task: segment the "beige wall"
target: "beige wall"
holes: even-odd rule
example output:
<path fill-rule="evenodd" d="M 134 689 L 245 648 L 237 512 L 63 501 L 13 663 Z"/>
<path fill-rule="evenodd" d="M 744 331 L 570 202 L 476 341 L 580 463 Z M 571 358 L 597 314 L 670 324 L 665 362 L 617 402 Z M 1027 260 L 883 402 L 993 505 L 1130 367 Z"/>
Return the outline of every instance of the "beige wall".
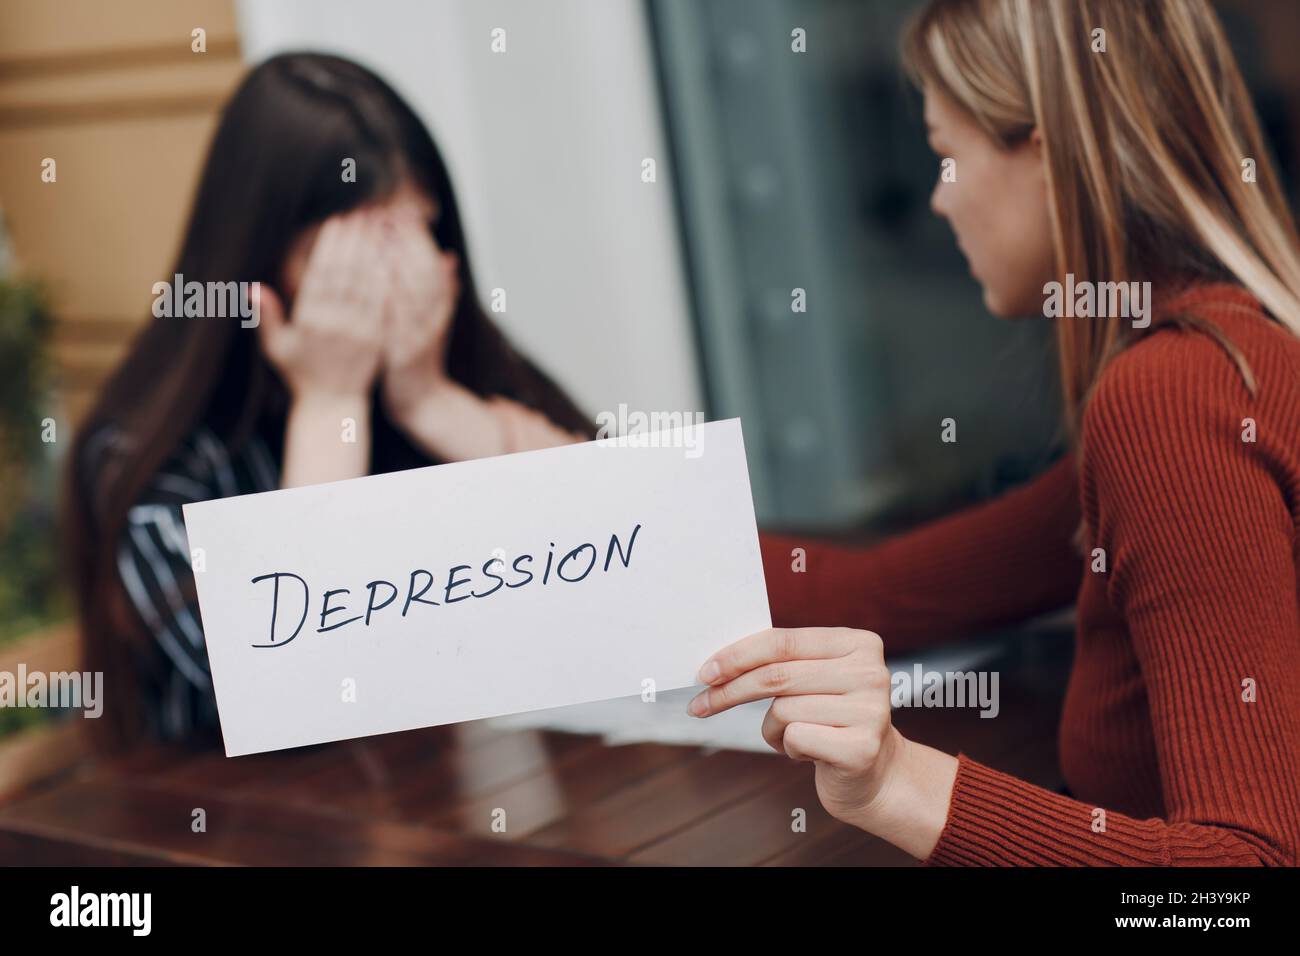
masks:
<path fill-rule="evenodd" d="M 0 5 L 0 199 L 22 269 L 50 282 L 56 314 L 55 352 L 65 411 L 76 421 L 140 324 L 149 314 L 152 284 L 167 277 L 217 111 L 242 71 L 232 0 L 113 0 L 53 0 Z M 42 160 L 47 157 L 57 160 L 57 183 L 41 182 Z M 191 52 L 191 30 L 206 29 L 207 53 Z"/>

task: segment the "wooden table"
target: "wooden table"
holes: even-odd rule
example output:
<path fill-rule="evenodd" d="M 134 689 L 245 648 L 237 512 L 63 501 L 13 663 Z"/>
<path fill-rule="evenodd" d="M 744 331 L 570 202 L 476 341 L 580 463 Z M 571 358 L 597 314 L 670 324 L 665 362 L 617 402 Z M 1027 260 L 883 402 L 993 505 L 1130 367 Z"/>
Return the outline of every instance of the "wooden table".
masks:
<path fill-rule="evenodd" d="M 884 842 L 829 818 L 816 799 L 812 767 L 777 755 L 654 744 L 605 745 L 599 737 L 537 730 L 502 730 L 474 722 L 230 760 L 217 750 L 170 747 L 146 748 L 116 759 L 90 761 L 39 789 L 0 806 L 0 864 L 540 865 L 637 864 L 726 865 L 909 865 L 915 861 Z M 1050 788 L 1060 787 L 1055 741 L 1060 696 L 1043 690 L 1039 666 L 1020 657 L 996 666 L 1001 672 L 1001 715 L 983 720 L 975 710 L 896 710 L 894 719 L 905 735 L 953 753 L 961 752 Z M 795 808 L 806 810 L 806 832 L 791 828 Z M 196 808 L 206 814 L 206 833 L 191 830 Z M 504 810 L 504 833 L 492 830 Z"/>

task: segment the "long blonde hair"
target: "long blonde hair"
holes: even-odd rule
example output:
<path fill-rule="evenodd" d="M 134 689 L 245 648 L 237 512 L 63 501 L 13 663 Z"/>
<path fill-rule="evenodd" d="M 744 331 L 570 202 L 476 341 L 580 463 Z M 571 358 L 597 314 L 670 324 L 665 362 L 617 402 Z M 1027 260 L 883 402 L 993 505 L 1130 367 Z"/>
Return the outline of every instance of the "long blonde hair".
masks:
<path fill-rule="evenodd" d="M 1073 272 L 1076 281 L 1152 281 L 1153 287 L 1197 277 L 1235 281 L 1252 293 L 1276 321 L 1300 336 L 1300 242 L 1241 75 L 1214 11 L 1206 0 L 931 0 L 908 25 L 901 44 L 905 68 L 919 86 L 936 90 L 970 114 L 1002 147 L 1013 147 L 1037 128 L 1042 135 L 1058 280 Z M 1076 433 L 1086 398 L 1106 362 L 1133 339 L 1132 324 L 1115 319 L 1057 323 L 1057 340 L 1067 422 Z M 1254 379 L 1239 352 L 1212 326 L 1208 329 L 1236 360 L 1251 391 Z M 1242 174 L 1253 160 L 1254 183 Z"/>

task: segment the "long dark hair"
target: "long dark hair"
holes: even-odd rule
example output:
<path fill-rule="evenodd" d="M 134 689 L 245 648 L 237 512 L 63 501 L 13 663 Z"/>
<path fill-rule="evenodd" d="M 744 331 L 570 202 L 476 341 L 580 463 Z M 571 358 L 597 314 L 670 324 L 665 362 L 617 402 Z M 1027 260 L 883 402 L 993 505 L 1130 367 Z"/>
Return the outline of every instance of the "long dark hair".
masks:
<path fill-rule="evenodd" d="M 448 373 L 480 396 L 501 395 L 535 408 L 563 427 L 591 435 L 591 423 L 550 379 L 514 350 L 486 316 L 478 300 L 450 177 L 434 141 L 412 110 L 384 81 L 355 63 L 328 54 L 298 53 L 277 56 L 252 69 L 227 104 L 212 142 L 175 269 L 187 282 L 260 282 L 276 287 L 290 242 L 306 227 L 385 195 L 407 180 L 436 200 L 440 213 L 433 233 L 440 248 L 458 254 L 461 293 L 448 344 Z M 113 687 L 142 687 L 138 649 L 150 639 L 118 579 L 114 555 L 129 511 L 166 460 L 193 429 L 206 424 L 234 450 L 257 434 L 279 455 L 288 407 L 287 389 L 259 349 L 256 328 L 242 328 L 238 318 L 154 318 L 141 333 L 79 430 L 69 462 L 66 525 L 67 550 L 79 602 L 86 667 L 104 672 Z M 434 463 L 386 418 L 375 401 L 370 472 L 379 473 Z M 126 743 L 142 729 L 139 694 L 119 694 L 98 728 L 103 745 Z M 355 181 L 343 180 L 345 159 L 355 160 Z"/>

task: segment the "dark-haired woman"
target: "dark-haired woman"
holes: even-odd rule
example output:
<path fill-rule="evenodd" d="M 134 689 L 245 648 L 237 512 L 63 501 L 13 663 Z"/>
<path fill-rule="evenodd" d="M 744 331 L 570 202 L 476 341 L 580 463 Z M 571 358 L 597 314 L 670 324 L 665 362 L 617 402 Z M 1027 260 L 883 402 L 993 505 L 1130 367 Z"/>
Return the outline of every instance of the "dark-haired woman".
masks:
<path fill-rule="evenodd" d="M 122 744 L 142 735 L 175 739 L 209 735 L 217 728 L 216 711 L 181 510 L 184 503 L 554 445 L 591 437 L 591 424 L 544 374 L 514 351 L 487 318 L 476 297 L 451 182 L 436 145 L 411 109 L 381 79 L 354 63 L 324 54 L 288 54 L 267 61 L 250 72 L 225 109 L 213 142 L 175 271 L 188 282 L 243 282 L 258 290 L 256 328 L 225 318 L 156 318 L 143 330 L 80 431 L 70 465 L 68 530 L 87 661 L 118 688 L 102 722 L 104 744 Z"/>

